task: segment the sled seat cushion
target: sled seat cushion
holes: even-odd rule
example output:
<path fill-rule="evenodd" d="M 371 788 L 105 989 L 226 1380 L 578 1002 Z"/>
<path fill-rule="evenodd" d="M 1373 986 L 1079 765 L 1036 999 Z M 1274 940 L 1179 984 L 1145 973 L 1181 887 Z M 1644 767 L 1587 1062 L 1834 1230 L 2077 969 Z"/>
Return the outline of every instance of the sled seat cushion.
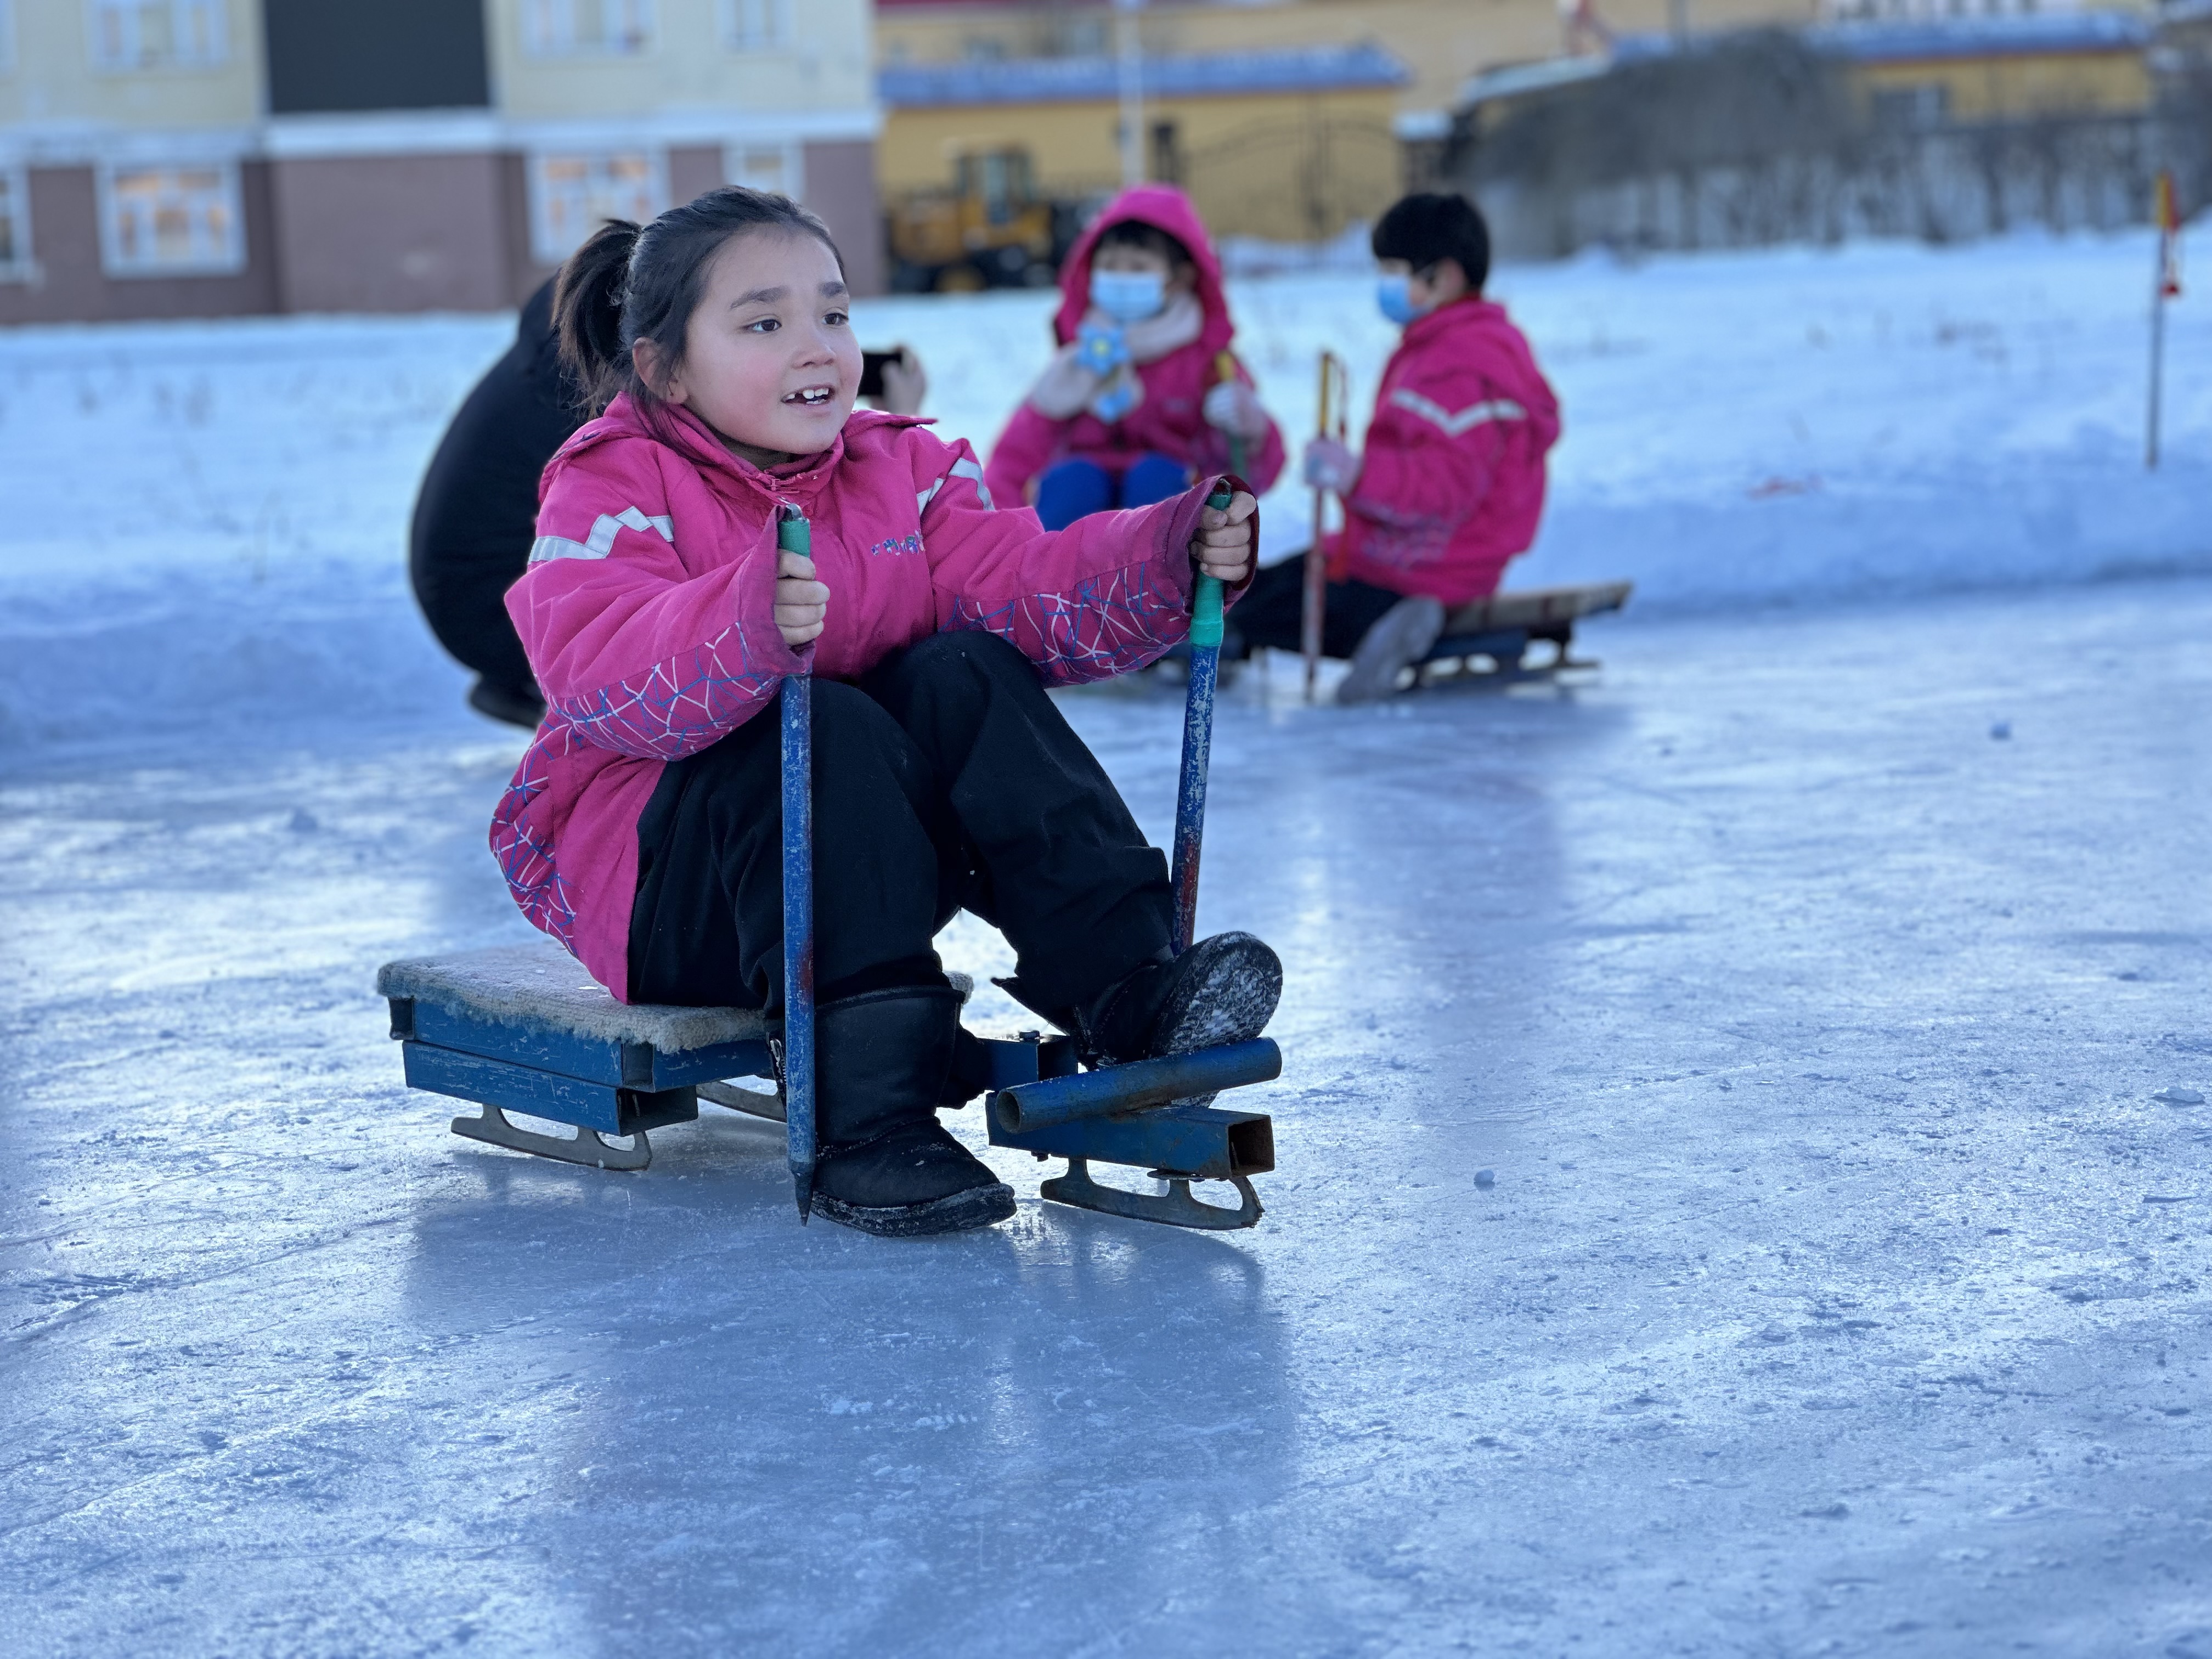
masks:
<path fill-rule="evenodd" d="M 438 1010 L 472 1025 L 558 1031 L 593 1043 L 647 1046 L 659 1054 L 672 1054 L 763 1039 L 769 1026 L 758 1011 L 726 1007 L 698 1007 L 619 1003 L 554 940 L 543 937 L 532 942 L 446 956 L 391 962 L 379 969 L 378 994 Z"/>

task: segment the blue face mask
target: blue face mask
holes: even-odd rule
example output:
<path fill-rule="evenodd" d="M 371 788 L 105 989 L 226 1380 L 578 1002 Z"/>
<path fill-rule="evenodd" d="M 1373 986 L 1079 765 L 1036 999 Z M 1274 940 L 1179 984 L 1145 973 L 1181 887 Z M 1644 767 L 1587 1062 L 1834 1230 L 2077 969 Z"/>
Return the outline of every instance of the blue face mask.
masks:
<path fill-rule="evenodd" d="M 1381 276 L 1376 284 L 1376 301 L 1381 313 L 1394 325 L 1403 326 L 1425 313 L 1413 305 L 1409 294 L 1409 277 L 1405 274 Z"/>
<path fill-rule="evenodd" d="M 1093 270 L 1090 276 L 1089 293 L 1091 304 L 1122 323 L 1134 322 L 1156 315 L 1163 309 L 1165 299 L 1165 277 L 1158 272 Z"/>

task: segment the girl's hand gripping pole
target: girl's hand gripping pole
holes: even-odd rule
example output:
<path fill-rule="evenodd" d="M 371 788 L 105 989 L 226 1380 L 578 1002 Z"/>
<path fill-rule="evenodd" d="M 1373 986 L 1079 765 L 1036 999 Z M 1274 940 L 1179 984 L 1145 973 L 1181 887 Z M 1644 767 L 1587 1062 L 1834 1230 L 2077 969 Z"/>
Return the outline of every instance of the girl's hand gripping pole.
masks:
<path fill-rule="evenodd" d="M 1172 859 L 1176 950 L 1179 954 L 1194 941 L 1200 853 L 1220 647 L 1224 634 L 1222 582 L 1201 572 L 1196 574 L 1189 638 L 1190 657 Z M 1219 488 L 1207 497 L 1206 506 L 1225 511 L 1233 499 L 1227 488 Z"/>
<path fill-rule="evenodd" d="M 817 1152 L 815 1115 L 814 922 L 811 896 L 811 680 L 804 671 L 786 676 L 780 691 L 781 735 L 781 771 L 783 884 L 784 1008 L 783 1062 L 787 1157 L 802 1225 L 810 1217 Z M 787 505 L 779 509 L 777 550 L 811 557 L 811 526 L 797 509 Z"/>

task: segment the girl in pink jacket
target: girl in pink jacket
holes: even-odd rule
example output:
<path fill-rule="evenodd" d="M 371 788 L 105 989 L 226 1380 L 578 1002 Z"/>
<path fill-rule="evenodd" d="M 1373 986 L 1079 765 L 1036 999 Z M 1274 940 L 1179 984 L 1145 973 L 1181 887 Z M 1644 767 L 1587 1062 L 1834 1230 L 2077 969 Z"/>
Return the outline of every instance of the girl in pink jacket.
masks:
<path fill-rule="evenodd" d="M 813 672 L 819 1211 L 866 1231 L 910 1235 L 983 1226 L 1012 1213 L 1012 1192 L 936 1122 L 935 1109 L 976 1091 L 956 1076 L 958 1005 L 931 940 L 961 907 L 1000 926 L 1018 953 L 1015 994 L 1074 1036 L 1091 1064 L 1122 1061 L 1258 1034 L 1272 1013 L 1281 973 L 1273 952 L 1249 934 L 1217 935 L 1171 958 L 1168 868 L 1044 689 L 1138 668 L 1185 637 L 1194 566 L 1237 586 L 1251 575 L 1255 501 L 1241 490 L 1225 512 L 1203 505 L 1211 481 L 1147 510 L 1105 515 L 1052 535 L 1027 511 L 994 512 L 969 447 L 936 439 L 917 418 L 852 411 L 860 370 L 840 257 L 821 222 L 785 198 L 730 186 L 638 226 L 609 222 L 563 268 L 554 301 L 566 364 L 600 412 L 563 446 L 544 471 L 532 564 L 506 598 L 548 712 L 495 815 L 490 842 L 520 906 L 622 1000 L 781 1010 L 778 722 L 763 718 L 785 675 Z M 812 559 L 777 552 L 774 520 L 785 502 L 812 520 Z"/>
<path fill-rule="evenodd" d="M 1107 205 L 1073 246 L 1061 270 L 1062 302 L 1054 321 L 1056 354 L 994 445 L 984 482 L 1003 505 L 1031 501 L 1046 527 L 1057 530 L 1092 512 L 1148 504 L 1183 492 L 1196 477 L 1231 469 L 1232 444 L 1243 451 L 1242 471 L 1262 493 L 1274 483 L 1285 461 L 1280 435 L 1229 347 L 1234 335 L 1216 257 L 1194 204 L 1173 185 L 1146 185 L 1125 191 Z"/>

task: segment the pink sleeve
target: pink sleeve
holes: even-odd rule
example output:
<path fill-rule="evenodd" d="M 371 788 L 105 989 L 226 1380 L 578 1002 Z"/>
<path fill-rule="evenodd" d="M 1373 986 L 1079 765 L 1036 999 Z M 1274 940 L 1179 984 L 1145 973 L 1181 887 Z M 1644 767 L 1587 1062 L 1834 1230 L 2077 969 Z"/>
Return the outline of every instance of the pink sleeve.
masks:
<path fill-rule="evenodd" d="M 1426 387 L 1402 383 L 1386 393 L 1367 435 L 1360 471 L 1347 497 L 1347 507 L 1383 533 L 1423 546 L 1444 547 L 1462 522 L 1481 508 L 1513 449 L 1510 436 L 1529 412 L 1484 382 L 1441 379 Z"/>
<path fill-rule="evenodd" d="M 988 631 L 1006 639 L 1039 667 L 1048 684 L 1066 684 L 1106 678 L 1146 665 L 1188 636 L 1194 572 L 1188 546 L 1212 481 L 1148 507 L 1091 514 L 1056 532 L 1042 531 L 1034 513 L 1025 509 L 994 511 L 985 503 L 971 448 L 963 441 L 937 447 L 943 471 L 930 489 L 921 520 L 941 631 Z"/>
<path fill-rule="evenodd" d="M 583 461 L 562 468 L 544 498 L 530 568 L 507 594 L 506 603 L 546 700 L 584 741 L 629 757 L 675 759 L 706 748 L 756 714 L 804 659 L 786 646 L 772 619 L 775 555 L 772 526 L 764 526 L 759 544 L 729 559 L 724 549 L 694 552 L 712 567 L 695 576 L 685 562 L 661 491 L 643 487 L 635 466 L 622 469 L 631 482 L 620 483 Z"/>
<path fill-rule="evenodd" d="M 998 506 L 1018 508 L 1026 503 L 1028 486 L 1047 466 L 1059 447 L 1064 430 L 1071 422 L 1051 421 L 1024 402 L 1015 410 L 994 446 L 982 483 Z"/>

